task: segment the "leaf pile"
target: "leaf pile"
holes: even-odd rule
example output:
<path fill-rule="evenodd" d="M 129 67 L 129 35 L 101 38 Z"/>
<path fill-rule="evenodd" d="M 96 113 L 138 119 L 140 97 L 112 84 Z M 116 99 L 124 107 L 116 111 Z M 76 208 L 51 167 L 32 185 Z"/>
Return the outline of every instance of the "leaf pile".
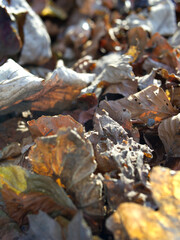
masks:
<path fill-rule="evenodd" d="M 0 239 L 11 240 L 51 239 L 56 240 L 92 240 L 111 239 L 132 240 L 179 239 L 180 203 L 180 100 L 179 30 L 176 25 L 180 18 L 179 3 L 173 4 L 171 0 L 161 1 L 131 1 L 131 6 L 126 5 L 125 1 L 97 0 L 44 1 L 5 0 L 0 2 L 0 152 Z"/>

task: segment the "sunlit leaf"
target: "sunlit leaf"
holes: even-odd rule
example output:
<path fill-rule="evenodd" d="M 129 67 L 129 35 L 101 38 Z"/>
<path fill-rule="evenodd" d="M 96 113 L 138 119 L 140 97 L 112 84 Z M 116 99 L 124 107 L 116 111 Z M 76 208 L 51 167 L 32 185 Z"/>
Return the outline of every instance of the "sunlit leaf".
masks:
<path fill-rule="evenodd" d="M 151 176 L 151 185 L 154 199 L 155 199 L 158 205 L 159 209 L 156 211 L 150 208 L 133 203 L 124 203 L 120 205 L 115 213 L 107 220 L 106 224 L 108 228 L 113 232 L 115 240 L 135 239 L 140 240 L 153 240 L 160 239 L 167 240 L 171 239 L 174 240 L 180 238 L 180 232 L 179 228 L 180 220 L 180 173 L 165 168 L 157 167 L 152 170 Z"/>
<path fill-rule="evenodd" d="M 36 120 L 34 120 L 28 121 L 29 129 L 33 137 L 35 138 L 39 136 L 47 136 L 56 134 L 59 128 L 66 127 L 77 128 L 80 134 L 81 133 L 83 132 L 83 126 L 79 123 L 76 121 L 70 116 L 57 115 L 57 116 L 50 117 L 52 116 L 42 116 Z"/>
<path fill-rule="evenodd" d="M 133 119 L 140 120 L 146 123 L 148 122 L 148 119 L 154 119 L 155 122 L 159 122 L 163 119 L 177 114 L 177 110 L 174 109 L 166 94 L 165 93 L 162 88 L 152 85 L 150 85 L 150 86 L 139 92 L 135 94 L 131 95 L 127 98 L 121 99 L 116 101 L 123 107 L 126 108 L 131 112 L 131 116 Z"/>

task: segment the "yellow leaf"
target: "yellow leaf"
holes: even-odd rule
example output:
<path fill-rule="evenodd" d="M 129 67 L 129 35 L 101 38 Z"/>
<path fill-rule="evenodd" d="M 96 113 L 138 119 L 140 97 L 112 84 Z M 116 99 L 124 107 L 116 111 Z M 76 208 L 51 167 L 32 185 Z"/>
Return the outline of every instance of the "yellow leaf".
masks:
<path fill-rule="evenodd" d="M 179 230 L 180 222 L 180 172 L 176 172 L 169 169 L 159 167 L 155 167 L 152 172 L 151 177 L 151 184 L 152 188 L 153 196 L 157 203 L 159 208 L 158 211 L 154 211 L 153 209 L 133 203 L 124 203 L 120 205 L 115 213 L 108 219 L 106 223 L 108 228 L 112 231 L 116 240 L 122 240 L 127 239 L 127 234 L 130 240 L 158 240 L 156 239 L 171 240 L 180 239 L 180 228 Z"/>

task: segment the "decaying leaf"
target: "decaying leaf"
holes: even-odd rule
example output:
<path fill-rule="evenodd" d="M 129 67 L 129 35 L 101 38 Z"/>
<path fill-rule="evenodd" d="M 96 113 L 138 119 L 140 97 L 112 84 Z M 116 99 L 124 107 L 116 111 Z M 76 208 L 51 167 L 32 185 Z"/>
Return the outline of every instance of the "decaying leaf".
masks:
<path fill-rule="evenodd" d="M 96 114 L 94 131 L 90 132 L 88 135 L 93 144 L 96 158 L 98 165 L 98 170 L 103 173 L 112 171 L 113 170 L 117 170 L 123 173 L 126 177 L 135 179 L 133 178 L 143 179 L 142 167 L 148 172 L 148 166 L 143 165 L 143 161 L 147 158 L 152 158 L 151 151 L 148 146 L 139 144 L 132 139 L 128 137 L 128 133 L 124 130 L 125 129 L 107 115 L 102 115 Z"/>
<path fill-rule="evenodd" d="M 30 226 L 28 231 L 25 235 L 20 238 L 20 240 L 41 240 L 39 239 L 48 240 L 61 240 L 63 239 L 61 233 L 61 228 L 59 224 L 44 212 L 40 211 L 39 212 L 37 215 L 28 215 L 29 224 Z"/>
<path fill-rule="evenodd" d="M 146 88 L 147 87 L 151 85 L 160 86 L 160 85 L 158 81 L 158 80 L 155 79 L 155 77 L 157 70 L 155 69 L 153 69 L 150 73 L 145 75 L 141 77 L 136 77 L 136 78 L 138 82 L 138 86 L 141 90 Z"/>
<path fill-rule="evenodd" d="M 161 122 L 158 128 L 158 133 L 160 138 L 164 145 L 166 153 L 167 153 L 168 157 L 180 157 L 180 114 L 177 115 L 172 117 L 164 120 Z"/>
<path fill-rule="evenodd" d="M 82 133 L 83 131 L 83 126 L 79 123 L 76 121 L 70 116 L 57 115 L 57 116 L 50 117 L 52 116 L 42 116 L 36 120 L 34 120 L 28 121 L 29 130 L 34 138 L 41 136 L 53 135 L 57 133 L 59 128 L 66 127 L 77 128 L 79 133 Z"/>
<path fill-rule="evenodd" d="M 177 110 L 174 109 L 172 105 L 164 91 L 159 87 L 152 85 L 150 85 L 150 86 L 139 92 L 135 94 L 131 95 L 127 98 L 121 99 L 116 101 L 124 108 L 127 108 L 131 113 L 131 117 L 134 119 L 143 121 L 144 123 L 148 123 L 148 119 L 152 119 L 156 122 L 158 122 L 165 118 L 167 118 L 170 116 L 177 114 Z"/>
<path fill-rule="evenodd" d="M 81 211 L 79 211 L 74 217 L 70 223 L 69 223 L 68 227 L 67 236 L 67 240 L 92 240 L 92 234 L 90 229 L 87 224 L 83 218 L 83 215 Z"/>
<path fill-rule="evenodd" d="M 89 140 L 85 139 L 82 133 L 82 128 L 76 129 L 72 127 L 72 129 L 67 127 L 61 128 L 57 133 L 57 135 L 50 136 L 37 138 L 35 141 L 36 145 L 32 147 L 28 157 L 30 158 L 32 163 L 33 169 L 36 173 L 43 175 L 47 175 L 53 177 L 58 181 L 65 185 L 68 193 L 75 197 L 74 201 L 78 207 L 83 208 L 87 208 L 93 204 L 97 204 L 101 201 L 102 193 L 102 182 L 94 177 L 91 177 L 91 174 L 95 171 L 97 163 L 94 159 L 94 154 L 92 146 Z M 91 209 L 90 213 L 98 214 L 98 210 Z"/>
<path fill-rule="evenodd" d="M 13 219 L 20 224 L 24 221 L 26 216 L 29 212 L 36 213 L 40 210 L 50 213 L 57 211 L 64 215 L 68 216 L 72 216 L 76 212 L 76 208 L 70 199 L 66 194 L 64 190 L 59 186 L 51 179 L 49 177 L 33 174 L 18 166 L 10 166 L 6 166 L 0 167 L 0 186 L 2 194 L 6 207 L 9 216 Z"/>
<path fill-rule="evenodd" d="M 23 99 L 32 95 L 38 91 L 42 88 L 42 79 L 37 77 L 33 75 L 28 72 L 15 62 L 11 59 L 10 59 L 0 67 L 0 73 L 1 77 L 0 84 L 0 93 L 1 91 L 0 100 L 0 109 L 7 107 L 18 101 L 22 101 Z"/>
<path fill-rule="evenodd" d="M 151 174 L 151 184 L 153 196 L 157 203 L 159 208 L 158 211 L 154 211 L 153 209 L 133 203 L 124 203 L 119 206 L 117 210 L 112 216 L 107 219 L 106 225 L 108 229 L 112 231 L 116 240 L 123 239 L 151 240 L 162 239 L 167 240 L 171 239 L 174 240 L 179 238 L 180 236 L 179 226 L 180 222 L 180 218 L 179 214 L 180 210 L 180 193 L 180 173 L 165 168 L 159 167 L 155 167 Z"/>

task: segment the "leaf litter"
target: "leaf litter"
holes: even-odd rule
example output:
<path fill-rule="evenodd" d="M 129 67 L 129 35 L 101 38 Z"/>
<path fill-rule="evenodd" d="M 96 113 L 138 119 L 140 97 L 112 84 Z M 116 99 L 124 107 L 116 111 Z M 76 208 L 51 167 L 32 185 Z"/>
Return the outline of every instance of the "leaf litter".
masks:
<path fill-rule="evenodd" d="M 75 1 L 62 1 L 6 0 L 0 2 L 1 21 L 0 26 L 0 91 L 0 238 L 6 240 L 57 239 L 62 240 L 79 239 L 109 239 L 140 239 L 179 239 L 179 215 L 180 203 L 179 173 L 180 167 L 179 144 L 179 81 L 180 77 L 178 23 L 180 15 L 178 1 L 136 1 L 126 5 L 126 1 L 97 0 Z"/>

